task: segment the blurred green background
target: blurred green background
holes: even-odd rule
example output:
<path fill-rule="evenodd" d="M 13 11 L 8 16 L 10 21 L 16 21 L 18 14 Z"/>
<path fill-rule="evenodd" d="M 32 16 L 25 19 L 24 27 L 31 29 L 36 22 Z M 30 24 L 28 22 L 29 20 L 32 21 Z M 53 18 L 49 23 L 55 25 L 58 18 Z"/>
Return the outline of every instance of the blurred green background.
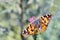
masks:
<path fill-rule="evenodd" d="M 60 0 L 0 0 L 0 40 L 60 40 Z M 42 15 L 43 14 L 48 14 L 49 13 L 53 15 L 53 16 L 48 26 L 46 31 L 41 34 L 36 34 L 38 35 L 32 36 L 32 35 L 26 38 L 22 37 L 21 34 L 22 30 L 27 27 L 27 26 L 29 23 L 27 20 L 29 17 L 36 16 L 38 17 Z"/>

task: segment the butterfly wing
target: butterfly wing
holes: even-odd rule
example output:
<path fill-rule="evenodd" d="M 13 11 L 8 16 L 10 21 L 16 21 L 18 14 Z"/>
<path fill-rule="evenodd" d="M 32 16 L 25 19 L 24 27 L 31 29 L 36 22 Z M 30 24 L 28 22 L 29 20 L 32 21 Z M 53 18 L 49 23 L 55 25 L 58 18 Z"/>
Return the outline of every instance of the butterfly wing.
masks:
<path fill-rule="evenodd" d="M 29 24 L 29 26 L 25 29 L 27 30 L 24 30 L 28 32 L 24 32 L 23 30 L 23 34 L 34 35 L 37 31 L 37 27 L 36 29 L 35 24 L 31 24 L 33 23 Z"/>
<path fill-rule="evenodd" d="M 38 27 L 40 31 L 41 32 L 45 31 L 47 28 L 48 24 L 50 21 L 52 15 L 51 14 L 47 14 L 47 15 L 42 16 L 39 18 L 40 22 L 39 27 Z"/>

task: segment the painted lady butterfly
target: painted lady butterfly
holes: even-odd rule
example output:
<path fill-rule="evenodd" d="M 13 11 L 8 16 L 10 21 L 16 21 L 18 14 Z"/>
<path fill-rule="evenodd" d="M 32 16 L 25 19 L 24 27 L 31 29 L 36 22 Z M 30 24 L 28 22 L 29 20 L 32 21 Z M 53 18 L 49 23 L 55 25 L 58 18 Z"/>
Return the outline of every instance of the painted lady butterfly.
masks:
<path fill-rule="evenodd" d="M 29 24 L 27 28 L 22 32 L 22 34 L 33 35 L 37 33 L 37 32 L 41 32 L 39 33 L 46 31 L 48 24 L 52 16 L 51 14 L 47 14 L 40 17 L 40 18 Z M 32 19 L 33 19 L 33 18 L 32 17 Z"/>

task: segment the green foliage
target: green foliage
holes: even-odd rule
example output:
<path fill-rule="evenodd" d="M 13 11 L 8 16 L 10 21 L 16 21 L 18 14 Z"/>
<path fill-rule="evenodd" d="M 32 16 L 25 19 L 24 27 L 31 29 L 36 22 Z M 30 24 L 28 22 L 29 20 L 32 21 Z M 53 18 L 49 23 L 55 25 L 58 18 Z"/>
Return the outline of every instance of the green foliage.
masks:
<path fill-rule="evenodd" d="M 3 1 L 1 0 L 0 3 L 0 40 L 60 40 L 60 0 L 32 0 L 34 1 L 30 0 L 9 0 Z M 46 13 L 51 13 L 53 16 L 48 26 L 46 31 L 40 34 L 38 32 L 38 34 L 33 36 L 31 35 L 27 37 L 25 37 L 21 36 L 21 34 L 24 28 L 25 29 L 29 23 L 27 20 L 29 18 L 33 16 L 40 17 L 41 14 L 48 14 Z"/>

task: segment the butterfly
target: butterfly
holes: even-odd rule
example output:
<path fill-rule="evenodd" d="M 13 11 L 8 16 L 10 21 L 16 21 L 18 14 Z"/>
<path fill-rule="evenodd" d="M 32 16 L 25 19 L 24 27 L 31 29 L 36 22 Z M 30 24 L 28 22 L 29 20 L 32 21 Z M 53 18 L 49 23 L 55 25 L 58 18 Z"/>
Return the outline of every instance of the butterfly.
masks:
<path fill-rule="evenodd" d="M 27 27 L 22 33 L 23 34 L 30 35 L 34 35 L 38 32 L 42 33 L 42 32 L 46 31 L 46 30 L 51 18 L 52 18 L 52 15 L 51 14 L 47 14 L 45 15 L 44 15 L 40 17 L 36 20 L 35 21 L 33 20 L 34 16 L 32 19 L 30 17 L 29 21 L 31 22 Z"/>

